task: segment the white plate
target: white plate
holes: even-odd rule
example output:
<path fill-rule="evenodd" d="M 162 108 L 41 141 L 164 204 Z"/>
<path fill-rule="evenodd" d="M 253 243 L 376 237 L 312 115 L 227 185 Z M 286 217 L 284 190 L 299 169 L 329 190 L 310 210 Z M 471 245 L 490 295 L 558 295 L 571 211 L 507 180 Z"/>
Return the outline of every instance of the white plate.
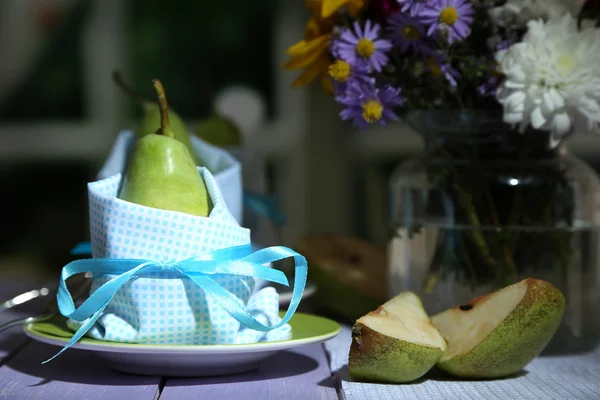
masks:
<path fill-rule="evenodd" d="M 292 329 L 292 340 L 233 345 L 152 345 L 117 343 L 96 340 L 85 337 L 71 347 L 73 348 L 89 351 L 106 360 L 113 370 L 134 374 L 188 377 L 193 376 L 216 376 L 247 372 L 257 368 L 260 361 L 280 351 L 325 341 L 334 337 L 340 332 L 340 324 L 327 318 L 297 312 L 290 322 Z M 58 317 L 53 320 L 41 323 L 28 324 L 24 328 L 25 333 L 33 339 L 51 345 L 63 347 L 73 333 L 65 326 L 63 317 Z M 70 350 L 66 350 L 60 357 Z"/>

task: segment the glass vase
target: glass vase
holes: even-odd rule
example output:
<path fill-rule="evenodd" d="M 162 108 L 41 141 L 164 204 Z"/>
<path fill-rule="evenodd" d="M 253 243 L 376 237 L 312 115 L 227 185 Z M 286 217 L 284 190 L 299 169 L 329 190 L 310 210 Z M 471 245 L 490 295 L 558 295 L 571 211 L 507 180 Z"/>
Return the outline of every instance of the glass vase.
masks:
<path fill-rule="evenodd" d="M 531 130 L 521 134 L 502 122 L 501 111 L 464 110 L 415 111 L 407 116 L 408 123 L 425 139 L 425 152 L 398 165 L 390 179 L 390 211 L 391 233 L 388 245 L 388 279 L 390 297 L 409 289 L 419 295 L 430 316 L 526 278 L 543 279 L 557 286 L 565 296 L 566 308 L 562 323 L 544 352 L 574 352 L 592 349 L 600 336 L 600 321 L 597 308 L 600 304 L 599 223 L 600 177 L 588 164 L 568 152 L 564 144 L 552 145 L 549 133 Z"/>

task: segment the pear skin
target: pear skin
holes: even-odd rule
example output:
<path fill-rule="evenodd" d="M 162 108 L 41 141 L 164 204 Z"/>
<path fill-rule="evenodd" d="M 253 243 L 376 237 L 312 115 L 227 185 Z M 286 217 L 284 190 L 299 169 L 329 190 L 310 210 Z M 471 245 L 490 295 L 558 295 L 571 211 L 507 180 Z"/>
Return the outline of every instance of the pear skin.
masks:
<path fill-rule="evenodd" d="M 213 115 L 199 123 L 195 130 L 196 136 L 213 145 L 221 148 L 240 146 L 242 143 L 242 135 L 235 123 L 228 118 L 225 117 L 214 111 Z"/>
<path fill-rule="evenodd" d="M 314 296 L 314 300 L 318 307 L 343 318 L 355 320 L 375 309 L 387 300 L 387 262 L 385 252 L 372 244 L 356 237 L 345 235 L 327 233 L 303 235 L 294 243 L 293 248 L 305 256 L 309 265 L 309 278 L 320 288 Z"/>
<path fill-rule="evenodd" d="M 138 140 L 131 157 L 129 166 L 123 182 L 119 198 L 123 200 L 153 208 L 181 212 L 197 216 L 205 217 L 209 215 L 209 196 L 204 181 L 200 175 L 185 145 L 173 138 L 155 134 L 149 134 Z"/>
<path fill-rule="evenodd" d="M 445 311 L 432 317 L 433 323 L 448 343 L 448 348 L 436 367 L 456 377 L 488 379 L 504 377 L 517 373 L 542 352 L 560 325 L 565 309 L 565 299 L 559 289 L 546 281 L 535 279 L 527 279 L 475 299 L 468 303 Z"/>
<path fill-rule="evenodd" d="M 159 104 L 145 99 L 126 83 L 119 71 L 114 70 L 112 74 L 113 81 L 125 94 L 136 101 L 141 107 L 143 111 L 143 116 L 135 132 L 138 140 L 147 135 L 156 133 L 161 127 L 161 112 Z M 169 109 L 168 114 L 170 126 L 170 131 L 175 135 L 173 136 L 187 147 L 190 154 L 196 165 L 203 166 L 204 162 L 198 158 L 195 152 L 189 136 L 189 132 L 188 128 L 181 118 L 173 109 Z"/>
<path fill-rule="evenodd" d="M 161 118 L 158 104 L 150 102 L 146 102 L 143 106 L 144 110 L 144 115 L 139 124 L 135 132 L 138 139 L 155 132 L 161 127 Z M 174 135 L 174 137 L 186 146 L 196 165 L 200 166 L 204 165 L 195 154 L 188 131 L 187 127 L 180 116 L 176 112 L 169 108 L 169 114 L 170 128 Z"/>
<path fill-rule="evenodd" d="M 349 374 L 354 381 L 378 383 L 405 383 L 413 381 L 425 375 L 441 358 L 446 348 L 446 342 L 432 324 L 424 309 L 420 300 L 413 292 L 404 292 L 385 303 L 376 310 L 367 314 L 356 321 L 352 330 L 352 342 L 349 355 Z"/>
<path fill-rule="evenodd" d="M 118 197 L 123 200 L 149 207 L 185 213 L 197 216 L 206 217 L 210 214 L 211 206 L 210 198 L 204 182 L 187 147 L 174 137 L 174 133 L 170 130 L 166 97 L 162 86 L 158 80 L 153 81 L 158 94 L 161 120 L 159 128 L 156 133 L 148 134 L 138 139 L 131 156 L 129 162 Z"/>

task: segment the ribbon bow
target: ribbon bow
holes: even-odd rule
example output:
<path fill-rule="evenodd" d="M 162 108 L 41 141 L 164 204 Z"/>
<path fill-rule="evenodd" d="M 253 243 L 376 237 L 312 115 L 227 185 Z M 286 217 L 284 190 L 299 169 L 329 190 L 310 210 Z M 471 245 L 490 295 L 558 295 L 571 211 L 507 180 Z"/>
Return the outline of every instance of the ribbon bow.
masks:
<path fill-rule="evenodd" d="M 191 280 L 202 289 L 207 297 L 215 301 L 228 313 L 241 324 L 251 329 L 259 331 L 267 331 L 281 327 L 288 322 L 295 312 L 301 300 L 307 277 L 307 262 L 304 256 L 286 247 L 280 246 L 269 247 L 253 252 L 250 244 L 222 249 L 180 261 L 166 263 L 140 259 L 93 258 L 76 260 L 66 265 L 62 270 L 57 297 L 58 306 L 61 314 L 66 317 L 78 321 L 85 321 L 65 346 L 54 356 L 43 363 L 49 362 L 77 342 L 94 324 L 120 288 L 132 278 L 143 276 L 151 272 L 168 271 Z M 291 302 L 282 320 L 274 326 L 267 326 L 258 321 L 245 310 L 245 306 L 241 300 L 212 279 L 211 274 L 230 274 L 251 277 L 290 286 L 284 273 L 263 265 L 292 257 L 295 263 L 294 285 Z M 101 286 L 93 293 L 77 309 L 66 285 L 66 280 L 74 274 L 90 272 L 97 276 L 105 274 L 118 275 Z"/>

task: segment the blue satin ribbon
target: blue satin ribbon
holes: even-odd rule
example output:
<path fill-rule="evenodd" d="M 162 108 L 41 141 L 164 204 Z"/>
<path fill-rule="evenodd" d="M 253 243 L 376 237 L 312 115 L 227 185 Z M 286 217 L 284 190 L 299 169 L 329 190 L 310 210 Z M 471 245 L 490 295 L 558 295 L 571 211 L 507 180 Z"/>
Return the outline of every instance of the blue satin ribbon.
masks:
<path fill-rule="evenodd" d="M 243 197 L 244 206 L 256 212 L 260 215 L 270 220 L 279 225 L 284 225 L 286 222 L 286 217 L 279 209 L 277 205 L 277 200 L 272 196 L 261 194 L 248 190 L 244 190 Z"/>
<path fill-rule="evenodd" d="M 57 296 L 59 310 L 62 315 L 76 321 L 85 322 L 77 331 L 66 345 L 54 356 L 43 363 L 49 362 L 77 342 L 94 324 L 120 288 L 132 278 L 144 276 L 152 272 L 171 272 L 183 278 L 187 277 L 202 289 L 207 297 L 215 301 L 230 315 L 244 326 L 257 331 L 267 331 L 281 327 L 288 322 L 295 312 L 301 300 L 307 277 L 307 262 L 304 256 L 286 247 L 276 246 L 261 249 L 253 253 L 251 245 L 242 245 L 219 250 L 180 261 L 164 263 L 149 260 L 137 259 L 89 258 L 72 261 L 62 269 Z M 229 274 L 256 278 L 289 286 L 285 273 L 263 265 L 291 257 L 295 260 L 294 285 L 291 302 L 281 322 L 273 326 L 265 326 L 247 312 L 243 303 L 240 299 L 213 280 L 211 276 L 217 274 Z M 96 277 L 108 274 L 117 275 L 93 292 L 77 309 L 66 285 L 66 280 L 74 274 L 90 272 Z"/>
<path fill-rule="evenodd" d="M 92 254 L 92 249 L 91 242 L 79 242 L 70 252 L 71 255 L 84 255 Z"/>

